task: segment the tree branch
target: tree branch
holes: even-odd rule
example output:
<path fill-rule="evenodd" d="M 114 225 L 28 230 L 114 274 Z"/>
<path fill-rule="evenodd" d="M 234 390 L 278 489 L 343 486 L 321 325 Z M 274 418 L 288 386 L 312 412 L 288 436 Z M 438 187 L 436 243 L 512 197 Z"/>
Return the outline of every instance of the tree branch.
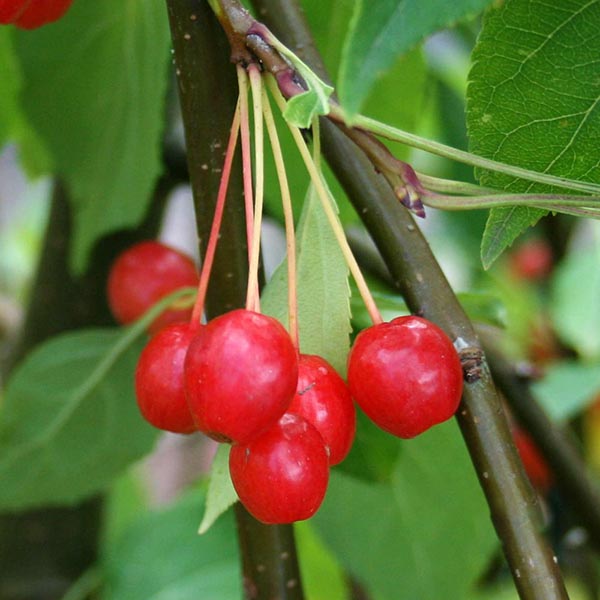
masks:
<path fill-rule="evenodd" d="M 500 352 L 493 337 L 483 333 L 482 338 L 484 342 L 493 376 L 518 421 L 534 440 L 555 476 L 554 481 L 562 496 L 571 509 L 575 518 L 587 531 L 596 549 L 600 551 L 600 489 L 595 481 L 589 477 L 584 463 L 575 445 L 568 435 L 549 419 L 532 394 L 527 380 L 518 374 L 511 364 Z"/>
<path fill-rule="evenodd" d="M 399 204 L 386 181 L 376 173 L 366 156 L 328 121 L 322 120 L 323 146 L 326 157 L 376 243 L 398 288 L 413 311 L 430 319 L 442 327 L 453 340 L 460 340 L 476 360 L 471 379 L 467 381 L 457 418 L 491 511 L 492 519 L 512 572 L 516 586 L 522 598 L 541 600 L 568 598 L 558 566 L 540 529 L 541 521 L 535 495 L 523 471 L 483 354 L 474 330 L 448 284 L 428 245 L 406 210 Z M 257 11 L 278 36 L 322 76 L 326 77 L 321 60 L 316 53 L 307 25 L 297 4 L 290 0 L 253 0 Z"/>
<path fill-rule="evenodd" d="M 167 0 L 186 141 L 188 169 L 190 174 L 202 255 L 208 238 L 229 130 L 237 95 L 235 70 L 229 61 L 230 49 L 227 39 L 207 3 L 196 0 Z M 238 504 L 235 510 L 243 571 L 245 596 L 248 600 L 302 600 L 303 596 L 292 526 L 265 526 L 252 517 Z M 207 314 L 212 317 L 245 304 L 248 260 L 240 162 L 239 155 L 234 163 L 226 207 L 207 298 Z"/>

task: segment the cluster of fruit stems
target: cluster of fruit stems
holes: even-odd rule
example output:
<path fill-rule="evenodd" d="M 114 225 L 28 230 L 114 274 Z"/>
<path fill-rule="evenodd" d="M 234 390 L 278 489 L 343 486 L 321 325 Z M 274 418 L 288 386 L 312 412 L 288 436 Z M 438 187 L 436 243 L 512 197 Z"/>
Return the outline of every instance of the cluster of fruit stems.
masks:
<path fill-rule="evenodd" d="M 296 265 L 296 250 L 293 208 L 284 159 L 272 110 L 263 79 L 267 76 L 270 90 L 279 108 L 283 111 L 285 107 L 285 100 L 270 75 L 263 75 L 256 64 L 250 64 L 247 69 L 238 64 L 237 71 L 239 94 L 230 130 L 209 238 L 207 244 L 199 281 L 197 298 L 191 316 L 192 326 L 197 327 L 202 316 L 221 226 L 234 156 L 239 136 L 241 140 L 243 185 L 248 251 L 248 277 L 246 301 L 246 309 L 260 312 L 260 301 L 258 279 L 262 217 L 264 196 L 264 137 L 263 122 L 266 126 L 273 154 L 280 189 L 285 225 L 288 277 L 288 329 L 294 345 L 299 349 L 299 340 Z M 313 124 L 313 151 L 312 155 L 299 129 L 289 124 L 289 129 L 304 162 L 316 192 L 348 267 L 354 278 L 358 289 L 373 323 L 381 323 L 382 319 L 374 300 L 343 230 L 324 180 L 320 165 L 320 153 L 319 124 L 316 119 Z M 250 148 L 250 119 L 248 101 L 248 79 L 252 93 L 254 134 L 254 165 L 255 181 L 253 190 L 252 163 Z"/>
<path fill-rule="evenodd" d="M 491 160 L 426 139 L 361 115 L 354 115 L 352 126 L 348 126 L 344 112 L 335 100 L 329 100 L 328 115 L 367 154 L 377 169 L 388 181 L 401 201 L 418 216 L 425 216 L 424 205 L 451 210 L 463 210 L 521 205 L 578 216 L 600 218 L 600 184 L 553 176 Z M 245 44 L 276 76 L 283 94 L 289 98 L 306 91 L 287 59 L 293 62 L 298 58 L 262 24 L 254 19 L 241 5 L 238 0 L 207 0 L 221 22 L 231 42 L 234 55 L 241 61 L 245 51 L 241 39 L 245 39 Z M 581 192 L 587 195 L 526 193 L 508 194 L 500 190 L 462 182 L 443 179 L 416 173 L 409 164 L 397 159 L 372 134 L 403 143 L 419 149 L 474 166 L 535 182 Z"/>
<path fill-rule="evenodd" d="M 506 425 L 497 408 L 497 402 L 484 361 L 482 365 L 483 377 L 465 388 L 464 407 L 459 420 L 486 495 L 518 589 L 523 598 L 566 598 L 560 575 L 548 549 L 535 525 L 535 506 L 531 504 L 529 488 L 519 476 L 518 460 L 512 448 Z M 438 322 L 450 333 L 463 336 L 477 346 L 477 339 L 424 241 L 389 189 L 374 172 L 363 155 L 330 124 L 323 123 L 324 152 L 337 175 L 377 242 L 390 270 L 412 309 Z M 172 32 L 178 67 L 185 79 L 181 85 L 183 113 L 187 140 L 203 135 L 206 125 L 198 122 L 197 115 L 190 109 L 198 98 L 191 93 L 194 79 L 212 68 L 225 69 L 226 63 L 220 55 L 227 44 L 214 23 L 209 20 L 210 11 L 190 0 L 168 0 Z M 312 41 L 297 5 L 289 0 L 255 0 L 254 5 L 259 13 L 276 23 L 279 35 L 292 47 L 305 49 L 304 59 L 323 74 L 318 55 L 312 52 Z M 243 552 L 245 576 L 268 587 L 283 589 L 252 570 L 252 557 Z M 201 187 L 197 187 L 201 176 L 206 176 L 210 185 L 210 173 L 196 172 L 191 167 L 194 196 L 202 199 Z M 189 25 L 190 14 L 203 13 L 202 27 L 193 31 L 190 44 Z M 273 532 L 289 531 L 286 527 L 268 530 L 276 539 L 272 539 L 275 549 L 285 535 Z M 189 159 L 191 164 L 201 157 L 192 143 Z M 212 105 L 216 112 L 224 105 L 221 98 Z M 189 50 L 204 50 L 202 61 Z M 249 544 L 249 538 L 243 537 L 242 546 Z M 260 527 L 254 534 L 264 535 Z M 229 288 L 233 298 L 237 292 Z"/>

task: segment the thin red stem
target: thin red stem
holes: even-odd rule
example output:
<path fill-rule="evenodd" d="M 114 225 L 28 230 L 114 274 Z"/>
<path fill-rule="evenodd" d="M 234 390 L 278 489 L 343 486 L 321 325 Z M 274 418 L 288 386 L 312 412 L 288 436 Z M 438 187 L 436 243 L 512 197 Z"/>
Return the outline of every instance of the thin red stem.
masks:
<path fill-rule="evenodd" d="M 203 313 L 207 290 L 212 268 L 222 220 L 230 177 L 232 165 L 240 127 L 240 103 L 239 98 L 233 118 L 219 187 L 213 220 L 199 281 L 198 291 L 191 318 L 191 323 L 194 328 L 199 325 Z"/>

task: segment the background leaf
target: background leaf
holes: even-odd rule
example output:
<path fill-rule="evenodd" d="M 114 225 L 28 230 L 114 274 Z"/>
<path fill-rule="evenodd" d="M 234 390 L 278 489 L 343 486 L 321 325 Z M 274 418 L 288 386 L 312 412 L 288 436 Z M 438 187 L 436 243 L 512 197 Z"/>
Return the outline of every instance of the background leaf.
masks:
<path fill-rule="evenodd" d="M 552 287 L 551 316 L 554 327 L 560 338 L 568 345 L 574 349 L 585 359 L 600 358 L 600 228 L 595 223 L 596 239 L 594 243 L 583 250 L 577 247 L 571 250 L 557 268 Z"/>
<path fill-rule="evenodd" d="M 41 345 L 17 368 L 8 384 L 0 415 L 0 509 L 26 508 L 46 504 L 72 503 L 103 488 L 130 464 L 151 450 L 156 432 L 140 417 L 133 391 L 133 375 L 142 343 L 123 346 L 122 330 L 88 330 L 64 334 Z"/>
<path fill-rule="evenodd" d="M 0 88 L 0 148 L 9 141 L 19 145 L 21 161 L 29 175 L 36 176 L 48 170 L 50 166 L 50 161 L 39 138 L 29 124 L 20 104 L 20 94 L 23 83 L 19 62 L 15 52 L 13 32 L 12 28 L 0 27 L 0 71 L 2 78 L 2 84 Z"/>
<path fill-rule="evenodd" d="M 574 361 L 563 361 L 557 364 L 550 365 L 545 368 L 545 375 L 540 381 L 534 382 L 532 389 L 537 399 L 552 419 L 556 421 L 566 421 L 574 417 L 596 400 L 600 390 L 600 363 L 587 365 Z"/>
<path fill-rule="evenodd" d="M 470 587 L 486 563 L 496 543 L 487 508 L 455 422 L 447 422 L 412 440 L 399 443 L 402 447 L 391 484 L 368 484 L 334 471 L 325 503 L 313 520 L 324 541 L 347 569 L 361 581 L 367 583 L 374 596 L 383 600 L 447 600 L 449 591 L 454 600 L 466 599 Z"/>
<path fill-rule="evenodd" d="M 220 444 L 212 463 L 204 515 L 199 530 L 200 535 L 206 533 L 217 519 L 222 514 L 239 499 L 232 483 L 228 468 L 230 448 L 229 444 Z"/>
<path fill-rule="evenodd" d="M 75 229 L 72 263 L 79 273 L 84 269 L 89 251 L 97 238 L 111 231 L 137 224 L 143 216 L 155 181 L 161 170 L 161 144 L 169 51 L 168 22 L 164 3 L 145 0 L 126 2 L 119 0 L 106 0 L 102 2 L 75 2 L 68 14 L 55 24 L 32 31 L 20 31 L 16 39 L 24 80 L 22 95 L 25 112 L 53 156 L 57 173 L 68 184 L 74 204 Z"/>
<path fill-rule="evenodd" d="M 107 584 L 102 597 L 106 600 L 188 600 L 193 597 L 214 600 L 238 600 L 241 596 L 241 577 L 239 571 L 237 545 L 232 515 L 226 515 L 205 535 L 197 536 L 197 522 L 202 510 L 203 494 L 197 488 L 168 509 L 146 515 L 133 524 L 115 543 L 107 545 L 103 563 Z"/>
<path fill-rule="evenodd" d="M 597 57 L 600 52 L 600 38 L 597 33 L 600 16 L 600 0 L 582 2 L 578 0 L 508 0 L 487 14 L 474 53 L 467 100 L 467 116 L 471 151 L 485 157 L 545 173 L 593 182 L 600 182 L 600 167 L 597 160 L 597 142 L 600 137 L 600 80 L 598 76 Z M 481 254 L 484 266 L 489 266 L 518 235 L 545 214 L 541 209 L 515 208 L 492 209 L 483 239 Z M 504 175 L 483 171 L 478 174 L 481 184 L 515 192 L 551 192 L 548 187 L 530 183 Z"/>
<path fill-rule="evenodd" d="M 380 77 L 392 66 L 396 59 L 412 48 L 418 42 L 426 36 L 441 28 L 455 24 L 459 20 L 474 16 L 489 4 L 491 0 L 457 0 L 453 2 L 442 0 L 430 0 L 425 3 L 419 0 L 379 0 L 375 2 L 356 0 L 355 11 L 345 40 L 338 85 L 342 103 L 347 116 L 351 119 L 361 108 L 376 80 Z M 411 88 L 411 80 L 404 81 L 409 95 Z"/>
<path fill-rule="evenodd" d="M 297 269 L 300 346 L 301 352 L 320 355 L 331 363 L 341 375 L 345 375 L 346 359 L 349 349 L 350 320 L 348 272 L 343 256 L 312 185 L 306 198 L 297 233 Z M 264 312 L 279 319 L 284 324 L 288 323 L 287 293 L 287 264 L 284 260 L 262 293 L 261 307 Z"/>

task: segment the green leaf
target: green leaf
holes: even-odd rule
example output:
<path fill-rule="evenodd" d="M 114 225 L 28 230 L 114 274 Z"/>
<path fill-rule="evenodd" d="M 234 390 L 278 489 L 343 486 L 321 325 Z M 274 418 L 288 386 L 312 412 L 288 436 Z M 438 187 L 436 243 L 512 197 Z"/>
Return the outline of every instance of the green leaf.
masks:
<path fill-rule="evenodd" d="M 546 210 L 528 207 L 515 206 L 491 209 L 483 235 L 481 249 L 481 259 L 484 269 L 489 269 L 495 261 L 502 253 L 523 231 L 536 224 L 539 219 L 547 214 Z"/>
<path fill-rule="evenodd" d="M 33 129 L 29 125 L 20 105 L 20 94 L 23 83 L 21 69 L 14 48 L 12 28 L 0 27 L 0 72 L 2 76 L 2 84 L 0 88 L 0 149 L 6 142 L 15 142 L 20 148 L 20 157 L 27 173 L 33 177 L 41 174 L 50 168 L 50 160 L 46 153 L 40 140 Z"/>
<path fill-rule="evenodd" d="M 480 292 L 459 292 L 457 296 L 461 304 L 472 321 L 483 323 L 499 327 L 505 327 L 507 323 L 507 309 L 504 302 L 496 294 L 482 291 Z M 370 290 L 384 321 L 389 321 L 399 316 L 411 314 L 403 298 L 398 294 L 391 292 L 389 288 L 375 281 L 368 281 Z M 362 329 L 371 325 L 371 321 L 367 311 L 353 283 L 351 300 L 352 318 L 355 329 Z"/>
<path fill-rule="evenodd" d="M 389 482 L 395 468 L 396 462 L 401 451 L 399 440 L 388 434 L 375 425 L 361 410 L 357 409 L 357 421 L 355 438 L 351 450 L 343 462 L 336 467 L 340 471 L 362 480 L 378 482 Z"/>
<path fill-rule="evenodd" d="M 596 242 L 583 251 L 579 248 L 573 249 L 559 265 L 553 278 L 552 297 L 550 309 L 553 326 L 561 339 L 586 359 L 600 358 L 600 227 L 596 227 Z"/>
<path fill-rule="evenodd" d="M 584 3 L 575 1 L 508 0 L 487 14 L 473 57 L 467 101 L 467 117 L 471 151 L 481 156 L 547 174 L 600 183 L 600 170 L 597 159 L 597 141 L 600 135 L 599 103 L 600 87 L 596 59 L 600 51 L 600 38 L 596 35 L 600 14 L 600 2 L 596 0 Z M 487 268 L 519 234 L 546 213 L 543 209 L 515 208 L 493 209 L 484 234 L 481 253 L 484 264 Z M 477 174 L 483 185 L 516 192 L 553 192 L 553 188 L 482 170 Z"/>
<path fill-rule="evenodd" d="M 233 486 L 229 472 L 229 460 L 230 446 L 226 444 L 221 444 L 218 448 L 212 464 L 208 488 L 205 510 L 199 529 L 199 534 L 205 534 L 217 519 L 221 515 L 229 509 L 238 499 L 237 494 Z"/>
<path fill-rule="evenodd" d="M 375 3 L 364 0 L 356 0 L 353 18 L 345 41 L 339 76 L 339 91 L 346 116 L 350 121 L 359 112 L 373 85 L 394 64 L 395 60 L 413 47 L 426 36 L 441 28 L 453 25 L 460 20 L 473 17 L 489 4 L 491 0 L 458 0 L 450 3 L 445 0 L 430 0 L 425 7 L 421 0 L 379 0 Z M 411 81 L 405 78 L 403 93 L 411 95 Z"/>
<path fill-rule="evenodd" d="M 348 600 L 346 576 L 339 563 L 331 553 L 323 544 L 309 520 L 295 523 L 294 530 L 298 553 L 303 586 L 307 599 L 312 600 Z"/>
<path fill-rule="evenodd" d="M 572 361 L 566 361 L 545 367 L 544 378 L 532 385 L 532 390 L 537 399 L 552 419 L 556 421 L 567 421 L 580 413 L 596 400 L 600 387 L 600 363 L 587 365 Z"/>
<path fill-rule="evenodd" d="M 316 73 L 295 54 L 275 38 L 271 37 L 269 41 L 279 52 L 289 60 L 296 70 L 303 78 L 308 90 L 301 94 L 294 96 L 287 101 L 283 116 L 290 124 L 300 128 L 306 128 L 310 127 L 315 117 L 328 114 L 330 110 L 329 99 L 335 89 L 318 77 Z"/>
<path fill-rule="evenodd" d="M 106 600 L 188 600 L 192 598 L 203 598 L 213 600 L 238 600 L 242 595 L 235 530 L 231 515 L 227 515 L 211 528 L 205 536 L 198 536 L 196 532 L 198 514 L 202 509 L 203 499 L 200 490 L 195 490 L 170 508 L 146 515 L 128 529 L 116 543 L 109 545 L 106 551 L 103 565 L 106 578 L 106 585 L 102 598 Z"/>
<path fill-rule="evenodd" d="M 303 353 L 320 355 L 331 363 L 338 372 L 344 375 L 347 355 L 349 350 L 350 319 L 349 300 L 348 271 L 343 256 L 316 194 L 311 186 L 305 202 L 297 233 L 297 271 L 300 348 Z M 262 310 L 286 324 L 288 320 L 287 285 L 287 263 L 285 260 L 276 271 L 263 293 L 261 303 Z"/>
<path fill-rule="evenodd" d="M 168 22 L 164 4 L 150 0 L 134 1 L 106 0 L 102 2 L 75 2 L 67 16 L 54 24 L 34 31 L 18 32 L 17 47 L 24 75 L 23 105 L 27 115 L 52 155 L 58 175 L 67 182 L 73 201 L 75 225 L 72 264 L 78 273 L 84 269 L 91 247 L 99 237 L 114 230 L 136 225 L 143 218 L 156 179 L 161 170 L 161 140 L 169 54 Z"/>
<path fill-rule="evenodd" d="M 132 334 L 136 329 L 125 330 L 88 330 L 69 333 L 53 338 L 40 346 L 17 368 L 8 384 L 0 416 L 0 506 L 1 510 L 39 506 L 43 504 L 70 504 L 102 489 L 130 464 L 151 450 L 156 432 L 141 419 L 134 396 L 133 375 L 141 345 Z"/>
<path fill-rule="evenodd" d="M 391 484 L 367 484 L 334 471 L 325 503 L 313 520 L 324 541 L 347 569 L 362 582 L 367 582 L 373 595 L 384 600 L 447 600 L 449 589 L 454 600 L 467 598 L 473 583 L 480 574 L 497 542 L 489 518 L 489 514 L 455 422 L 436 427 L 413 440 L 402 442 L 402 450 Z"/>

